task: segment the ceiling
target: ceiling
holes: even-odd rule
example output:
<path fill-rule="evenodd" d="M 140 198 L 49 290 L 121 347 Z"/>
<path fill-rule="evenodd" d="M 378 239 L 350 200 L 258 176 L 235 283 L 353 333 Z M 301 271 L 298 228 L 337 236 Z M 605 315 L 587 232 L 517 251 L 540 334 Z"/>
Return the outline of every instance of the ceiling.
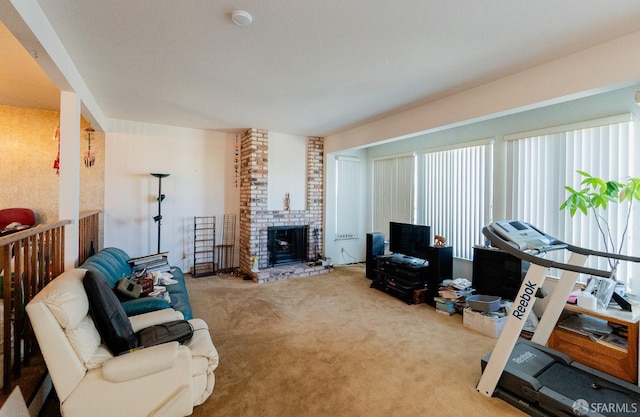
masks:
<path fill-rule="evenodd" d="M 130 0 L 34 0 L 43 10 L 106 118 L 225 131 L 253 127 L 291 134 L 325 136 L 421 104 L 450 95 L 640 30 L 640 2 L 617 0 L 482 0 L 328 0 L 314 1 L 292 0 Z M 0 104 L 55 109 L 59 102 L 59 91 L 36 64 L 31 52 L 21 47 L 6 28 L 0 25 L 0 56 L 5 65 L 0 65 Z M 254 23 L 245 27 L 236 26 L 230 19 L 230 12 L 239 9 L 250 12 Z"/>

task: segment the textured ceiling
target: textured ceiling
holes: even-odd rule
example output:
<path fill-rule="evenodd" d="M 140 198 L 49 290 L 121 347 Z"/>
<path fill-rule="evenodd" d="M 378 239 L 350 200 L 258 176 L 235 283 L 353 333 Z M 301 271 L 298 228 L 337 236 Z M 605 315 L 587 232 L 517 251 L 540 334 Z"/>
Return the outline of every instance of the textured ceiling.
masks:
<path fill-rule="evenodd" d="M 253 127 L 294 134 L 324 136 L 420 104 L 461 91 L 640 30 L 640 1 L 562 0 L 517 1 L 511 0 L 331 0 L 313 1 L 291 0 L 141 0 L 133 1 L 109 0 L 40 0 L 35 2 L 41 7 L 106 117 L 170 125 L 219 130 Z M 20 94 L 3 92 L 9 84 L 25 94 L 22 101 L 33 100 L 37 108 L 57 105 L 56 89 L 27 79 L 38 75 L 29 51 L 13 51 L 7 45 L 9 34 L 0 29 L 0 54 L 14 53 L 16 67 L 28 66 L 30 70 L 0 68 L 0 104 L 20 103 Z M 230 12 L 238 8 L 253 14 L 253 24 L 242 28 L 231 23 Z"/>

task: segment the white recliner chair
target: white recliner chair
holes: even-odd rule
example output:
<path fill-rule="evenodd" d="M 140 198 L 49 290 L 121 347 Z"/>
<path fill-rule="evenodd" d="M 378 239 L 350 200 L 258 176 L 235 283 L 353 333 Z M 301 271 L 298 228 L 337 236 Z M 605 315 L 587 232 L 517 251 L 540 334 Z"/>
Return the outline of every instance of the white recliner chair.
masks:
<path fill-rule="evenodd" d="M 206 323 L 200 319 L 188 320 L 194 326 L 194 336 L 184 344 L 172 342 L 133 351 L 114 357 L 102 342 L 100 336 L 89 312 L 89 302 L 83 284 L 86 270 L 77 268 L 66 271 L 57 277 L 30 301 L 26 308 L 31 323 L 60 401 L 61 412 L 64 417 L 109 416 L 186 416 L 192 414 L 194 406 L 201 404 L 211 395 L 215 383 L 214 371 L 218 364 L 218 354 L 212 342 Z M 157 324 L 183 318 L 182 314 L 172 309 L 165 309 L 130 317 L 131 327 L 136 331 Z"/>

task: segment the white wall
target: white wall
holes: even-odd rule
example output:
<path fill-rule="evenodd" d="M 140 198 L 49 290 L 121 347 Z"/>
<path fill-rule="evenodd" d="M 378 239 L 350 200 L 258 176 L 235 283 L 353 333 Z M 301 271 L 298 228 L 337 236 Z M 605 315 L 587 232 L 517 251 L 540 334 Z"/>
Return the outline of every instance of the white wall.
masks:
<path fill-rule="evenodd" d="M 284 210 L 285 193 L 289 193 L 290 203 L 289 210 L 306 210 L 306 191 L 307 173 L 306 169 L 307 159 L 306 151 L 307 141 L 306 137 L 279 133 L 270 131 L 268 138 L 268 200 L 267 205 L 269 210 Z"/>
<path fill-rule="evenodd" d="M 124 121 L 113 121 L 106 135 L 105 152 L 105 247 L 114 246 L 122 249 L 133 257 L 157 252 L 157 225 L 152 218 L 158 213 L 158 179 L 151 176 L 150 172 L 165 172 L 171 175 L 162 180 L 162 192 L 166 197 L 162 204 L 161 251 L 169 251 L 170 263 L 182 267 L 186 273 L 192 265 L 193 231 L 193 216 L 217 216 L 217 241 L 221 240 L 222 218 L 225 213 L 238 213 L 238 189 L 235 185 L 233 164 L 235 135 L 225 133 Z"/>

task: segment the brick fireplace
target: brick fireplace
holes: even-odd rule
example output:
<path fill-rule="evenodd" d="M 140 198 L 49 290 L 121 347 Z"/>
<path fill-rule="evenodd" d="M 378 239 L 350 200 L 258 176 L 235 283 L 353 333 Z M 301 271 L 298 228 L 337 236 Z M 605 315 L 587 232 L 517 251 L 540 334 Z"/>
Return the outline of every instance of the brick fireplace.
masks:
<path fill-rule="evenodd" d="M 306 210 L 267 210 L 268 180 L 268 130 L 248 129 L 242 136 L 240 147 L 240 206 L 239 229 L 239 262 L 240 270 L 250 276 L 254 282 L 262 283 L 291 278 L 309 276 L 329 272 L 329 269 L 316 262 L 323 251 L 322 233 L 323 225 L 323 183 L 324 179 L 323 150 L 323 138 L 307 137 Z M 299 256 L 294 261 L 273 265 L 268 247 L 268 230 L 275 227 L 285 230 L 291 227 L 303 228 L 306 241 L 306 253 Z M 257 257 L 259 271 L 252 271 L 253 257 Z"/>

